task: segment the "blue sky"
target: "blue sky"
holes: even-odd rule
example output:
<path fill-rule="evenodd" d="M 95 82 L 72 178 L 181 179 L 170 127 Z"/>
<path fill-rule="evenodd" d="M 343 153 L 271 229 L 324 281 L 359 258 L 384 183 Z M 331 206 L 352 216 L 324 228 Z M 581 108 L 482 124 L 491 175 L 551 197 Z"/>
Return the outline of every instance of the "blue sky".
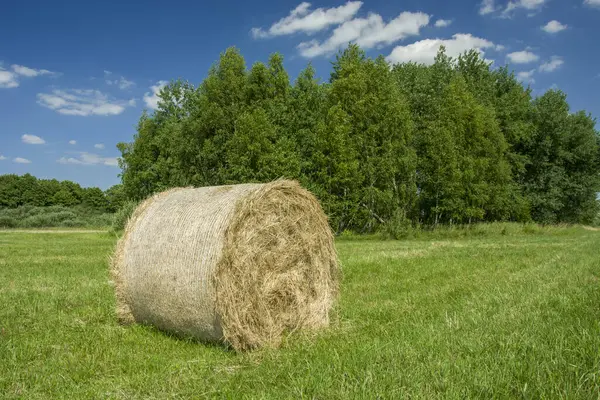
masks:
<path fill-rule="evenodd" d="M 222 0 L 217 2 L 146 1 L 141 6 L 114 1 L 96 2 L 66 1 L 58 2 L 28 1 L 3 4 L 0 19 L 0 173 L 29 173 L 42 178 L 70 179 L 86 186 L 108 187 L 119 182 L 116 143 L 132 139 L 137 121 L 144 108 L 151 110 L 157 102 L 154 93 L 164 81 L 181 78 L 197 84 L 203 80 L 210 66 L 228 46 L 238 46 L 249 65 L 257 61 L 266 61 L 270 53 L 281 52 L 292 79 L 311 61 L 323 79 L 327 79 L 335 52 L 349 41 L 359 43 L 372 57 L 383 53 L 391 62 L 414 61 L 430 63 L 440 44 L 445 44 L 452 55 L 475 47 L 497 65 L 510 64 L 521 80 L 531 85 L 535 95 L 555 86 L 565 91 L 573 110 L 584 109 L 600 117 L 600 105 L 597 94 L 600 88 L 600 54 L 597 50 L 597 40 L 600 36 L 600 0 L 488 0 L 478 1 L 406 0 L 401 2 L 379 1 L 326 1 L 307 3 L 296 1 L 261 1 L 246 3 Z"/>

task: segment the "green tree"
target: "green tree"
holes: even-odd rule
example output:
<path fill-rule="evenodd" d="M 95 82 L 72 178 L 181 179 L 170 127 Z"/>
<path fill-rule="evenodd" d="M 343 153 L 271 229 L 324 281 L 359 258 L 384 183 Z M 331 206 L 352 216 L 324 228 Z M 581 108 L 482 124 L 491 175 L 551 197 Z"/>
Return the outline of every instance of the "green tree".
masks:
<path fill-rule="evenodd" d="M 14 174 L 9 174 L 7 175 L 0 175 L 0 207 L 13 208 L 23 204 L 22 195 L 22 188 L 20 184 L 21 179 L 18 175 Z"/>
<path fill-rule="evenodd" d="M 106 211 L 108 207 L 108 203 L 104 193 L 102 190 L 96 187 L 86 188 L 82 189 L 82 203 L 86 206 L 92 209 L 100 211 Z"/>
<path fill-rule="evenodd" d="M 57 192 L 53 195 L 52 199 L 52 203 L 56 205 L 60 205 L 68 207 L 78 204 L 78 200 L 72 193 L 70 190 L 63 188 Z"/>
<path fill-rule="evenodd" d="M 254 111 L 243 113 L 237 120 L 235 132 L 226 145 L 227 151 L 226 155 L 227 167 L 223 172 L 224 181 L 228 183 L 253 182 L 264 182 L 276 179 L 281 177 L 296 178 L 299 174 L 300 165 L 295 152 L 294 144 L 285 137 L 278 136 L 278 131 L 270 121 L 264 109 L 255 109 Z"/>
<path fill-rule="evenodd" d="M 524 87 L 507 67 L 492 69 L 476 50 L 451 58 L 442 46 L 432 65 L 402 64 L 391 67 L 382 56 L 372 60 L 355 44 L 337 54 L 328 83 L 320 83 L 310 63 L 291 86 L 282 55 L 272 54 L 267 63 L 257 62 L 247 71 L 243 57 L 236 48 L 226 49 L 197 88 L 184 81 L 173 81 L 160 91 L 158 109 L 151 114 L 143 112 L 132 143 L 119 143 L 122 186 L 105 195 L 111 210 L 121 197 L 135 200 L 174 186 L 202 186 L 255 181 L 263 182 L 282 177 L 298 179 L 319 197 L 337 233 L 346 229 L 373 231 L 383 224 L 438 223 L 467 223 L 483 221 L 534 219 L 541 222 L 586 222 L 596 215 L 600 145 L 593 118 L 584 113 L 571 114 L 563 94 L 552 91 L 532 101 L 530 89 Z M 54 185 L 7 177 L 0 185 L 19 200 L 0 195 L 0 204 L 42 203 L 58 193 Z M 79 202 L 86 200 L 79 187 L 65 188 Z M 63 192 L 56 200 L 66 201 Z"/>
<path fill-rule="evenodd" d="M 122 208 L 127 201 L 126 193 L 122 184 L 113 185 L 113 186 L 106 190 L 104 194 L 107 201 L 107 211 L 111 212 L 115 212 Z"/>
<path fill-rule="evenodd" d="M 415 178 L 416 155 L 410 145 L 413 127 L 408 106 L 395 83 L 388 64 L 381 56 L 374 60 L 367 59 L 362 51 L 355 45 L 351 45 L 339 54 L 333 66 L 329 96 L 329 104 L 337 104 L 350 117 L 352 147 L 357 155 L 359 166 L 363 179 L 359 204 L 362 208 L 361 214 L 356 216 L 358 220 L 362 219 L 362 230 L 372 230 L 380 223 L 387 221 L 396 213 L 409 216 L 416 195 Z"/>

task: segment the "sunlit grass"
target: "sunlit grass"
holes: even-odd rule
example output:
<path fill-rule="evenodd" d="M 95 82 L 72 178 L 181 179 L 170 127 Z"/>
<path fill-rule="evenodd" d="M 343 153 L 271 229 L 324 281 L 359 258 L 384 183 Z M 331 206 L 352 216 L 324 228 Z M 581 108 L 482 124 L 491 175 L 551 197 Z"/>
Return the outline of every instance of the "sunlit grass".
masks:
<path fill-rule="evenodd" d="M 331 328 L 315 337 L 292 336 L 281 348 L 238 355 L 218 346 L 179 340 L 144 326 L 122 327 L 116 323 L 113 313 L 114 298 L 107 271 L 107 261 L 116 238 L 107 234 L 56 234 L 0 233 L 0 398 L 88 398 L 300 398 L 343 399 L 352 398 L 597 398 L 600 391 L 600 233 L 579 228 L 559 228 L 528 233 L 516 228 L 505 234 L 490 231 L 466 238 L 449 239 L 435 233 L 407 241 L 345 240 L 337 242 L 344 273 L 341 299 Z"/>

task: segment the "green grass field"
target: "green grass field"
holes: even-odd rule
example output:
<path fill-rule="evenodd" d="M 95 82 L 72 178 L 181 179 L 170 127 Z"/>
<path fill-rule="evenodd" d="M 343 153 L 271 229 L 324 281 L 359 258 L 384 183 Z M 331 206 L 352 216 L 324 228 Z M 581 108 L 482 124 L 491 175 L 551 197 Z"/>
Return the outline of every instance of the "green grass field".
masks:
<path fill-rule="evenodd" d="M 337 243 L 344 273 L 341 297 L 331 328 L 314 337 L 291 336 L 280 349 L 237 354 L 221 347 L 177 339 L 145 326 L 122 327 L 117 324 L 113 313 L 114 300 L 106 265 L 116 237 L 100 233 L 0 233 L 0 397 L 30 399 L 64 398 L 69 399 L 117 398 L 121 399 L 212 398 L 314 398 L 318 399 L 477 398 L 600 398 L 600 232 L 576 228 L 557 228 L 530 234 L 520 232 L 447 239 L 431 236 L 407 241 L 341 240 Z"/>

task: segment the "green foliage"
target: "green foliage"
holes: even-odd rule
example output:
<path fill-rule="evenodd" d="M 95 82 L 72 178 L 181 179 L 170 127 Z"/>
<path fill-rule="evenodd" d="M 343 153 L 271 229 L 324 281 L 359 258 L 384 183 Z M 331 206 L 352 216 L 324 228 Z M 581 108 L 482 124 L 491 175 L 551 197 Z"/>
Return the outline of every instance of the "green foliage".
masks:
<path fill-rule="evenodd" d="M 126 195 L 123 184 L 118 184 L 113 186 L 106 190 L 105 195 L 106 200 L 107 204 L 107 211 L 114 213 L 115 212 L 120 209 L 127 200 Z"/>
<path fill-rule="evenodd" d="M 18 226 L 18 221 L 13 217 L 6 215 L 0 215 L 0 228 L 14 228 Z"/>
<path fill-rule="evenodd" d="M 533 101 L 532 119 L 535 127 L 535 133 L 529 146 L 530 162 L 526 169 L 524 187 L 531 204 L 532 216 L 535 220 L 544 223 L 568 222 L 573 223 L 591 223 L 598 211 L 598 203 L 595 195 L 600 189 L 599 161 L 598 156 L 600 139 L 594 127 L 595 121 L 583 112 L 571 113 L 564 92 L 551 90 Z"/>
<path fill-rule="evenodd" d="M 396 214 L 388 221 L 384 224 L 382 232 L 384 235 L 384 237 L 398 240 L 403 239 L 407 239 L 413 237 L 418 236 L 419 230 L 414 228 L 412 221 L 407 218 L 404 214 L 400 212 L 396 212 Z"/>
<path fill-rule="evenodd" d="M 60 227 L 93 227 L 104 228 L 110 226 L 112 221 L 112 214 L 99 212 L 90 208 L 82 206 L 71 207 L 57 206 L 39 207 L 28 205 L 23 206 L 11 209 L 0 209 L 0 228 L 37 228 Z"/>
<path fill-rule="evenodd" d="M 139 202 L 137 201 L 126 201 L 122 206 L 112 217 L 111 224 L 111 229 L 116 232 L 123 230 L 136 207 L 138 206 Z"/>
<path fill-rule="evenodd" d="M 70 191 L 75 198 L 113 212 L 122 207 L 126 199 L 138 201 L 158 191 L 177 186 L 201 186 L 248 182 L 264 182 L 282 177 L 298 180 L 319 198 L 335 232 L 371 233 L 382 231 L 393 237 L 407 237 L 415 226 L 457 225 L 497 221 L 591 223 L 599 211 L 595 196 L 600 190 L 600 140 L 593 118 L 584 112 L 570 113 L 565 94 L 552 90 L 535 99 L 508 68 L 494 69 L 474 50 L 452 59 L 441 48 L 432 66 L 410 63 L 390 66 L 382 56 L 370 60 L 358 46 L 350 45 L 334 60 L 329 83 L 319 83 L 310 64 L 291 85 L 280 54 L 272 54 L 267 63 L 257 62 L 249 70 L 237 48 L 226 49 L 197 88 L 184 81 L 173 81 L 161 91 L 158 109 L 152 114 L 142 114 L 132 143 L 120 143 L 123 185 L 107 191 L 104 199 L 86 200 L 82 192 Z M 68 194 L 47 186 L 58 204 L 73 202 Z M 11 177 L 0 183 L 8 193 L 20 190 Z M 32 204 L 42 203 L 46 198 L 28 190 L 25 198 Z M 15 202 L 0 191 L 0 205 Z"/>
<path fill-rule="evenodd" d="M 41 207 L 51 207 L 56 206 L 85 208 L 89 213 L 96 214 L 116 211 L 125 200 L 125 195 L 122 185 L 117 185 L 104 192 L 98 188 L 82 188 L 79 184 L 69 181 L 63 181 L 38 179 L 29 174 L 20 176 L 11 174 L 9 175 L 0 175 L 0 209 L 13 209 L 19 207 L 26 207 L 21 210 L 31 210 L 30 206 Z"/>

